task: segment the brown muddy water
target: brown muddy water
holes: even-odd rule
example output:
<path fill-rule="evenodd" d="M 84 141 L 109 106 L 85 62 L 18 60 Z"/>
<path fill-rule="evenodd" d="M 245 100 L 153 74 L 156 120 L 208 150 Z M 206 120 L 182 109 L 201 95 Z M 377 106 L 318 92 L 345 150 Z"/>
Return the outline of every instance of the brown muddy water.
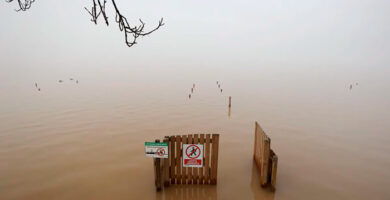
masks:
<path fill-rule="evenodd" d="M 37 72 L 3 74 L 0 86 L 0 200 L 20 199 L 95 199 L 314 199 L 390 199 L 390 119 L 389 68 L 344 67 L 340 65 L 328 66 L 315 65 L 307 67 L 279 64 L 272 66 L 264 66 L 228 68 L 150 67 L 90 67 L 86 70 L 69 69 L 64 71 L 42 69 Z M 144 143 L 170 134 L 217 133 L 221 134 L 218 182 L 218 186 L 173 186 L 159 193 L 155 193 L 152 160 L 144 155 Z M 272 140 L 271 146 L 279 156 L 277 191 L 273 193 L 259 186 L 259 176 L 252 159 L 255 120 L 259 122 Z M 232 96 L 231 116 L 228 115 L 228 96 Z M 190 99 L 188 98 L 193 82 L 197 85 Z M 216 81 L 220 81 L 223 92 L 219 91 Z M 78 84 L 68 78 L 80 80 Z M 41 92 L 34 87 L 36 81 Z M 349 84 L 354 84 L 350 91 Z"/>

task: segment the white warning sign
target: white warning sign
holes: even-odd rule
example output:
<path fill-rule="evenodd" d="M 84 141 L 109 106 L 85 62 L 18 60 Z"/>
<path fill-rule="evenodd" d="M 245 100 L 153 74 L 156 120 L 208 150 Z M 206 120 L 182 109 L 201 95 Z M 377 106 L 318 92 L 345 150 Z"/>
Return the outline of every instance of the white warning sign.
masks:
<path fill-rule="evenodd" d="M 183 144 L 183 167 L 203 167 L 203 144 Z"/>
<path fill-rule="evenodd" d="M 149 142 L 145 142 L 145 148 L 146 156 L 150 157 L 159 158 L 168 158 L 168 143 L 159 143 Z"/>

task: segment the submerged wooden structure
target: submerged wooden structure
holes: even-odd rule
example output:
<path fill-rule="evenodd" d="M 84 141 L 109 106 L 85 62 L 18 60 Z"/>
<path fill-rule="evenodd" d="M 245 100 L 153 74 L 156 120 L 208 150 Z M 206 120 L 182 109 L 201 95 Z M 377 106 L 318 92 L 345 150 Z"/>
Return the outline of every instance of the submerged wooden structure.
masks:
<path fill-rule="evenodd" d="M 206 184 L 217 185 L 219 141 L 219 134 L 190 134 L 188 135 L 183 135 L 165 136 L 163 142 L 168 144 L 168 158 L 154 158 L 155 184 L 158 191 L 173 184 Z M 260 173 L 260 183 L 262 187 L 271 186 L 271 190 L 275 192 L 276 184 L 276 178 L 278 161 L 278 157 L 275 152 L 271 149 L 271 140 L 256 121 L 255 124 L 254 151 L 254 160 Z M 203 144 L 203 158 L 202 167 L 183 167 L 183 144 Z M 160 142 L 160 140 L 156 140 L 156 142 Z"/>
<path fill-rule="evenodd" d="M 168 144 L 168 158 L 154 158 L 155 184 L 158 191 L 162 189 L 163 186 L 167 187 L 173 184 L 209 184 L 216 185 L 217 183 L 218 162 L 219 140 L 219 134 L 191 134 L 187 135 L 165 136 L 163 142 Z M 203 167 L 183 167 L 183 144 L 203 144 Z M 160 140 L 156 140 L 156 142 L 160 142 Z"/>
<path fill-rule="evenodd" d="M 265 186 L 270 185 L 272 191 L 275 191 L 276 181 L 276 177 L 278 161 L 278 157 L 275 153 L 271 148 L 271 140 L 263 130 L 257 122 L 255 122 L 255 126 L 254 157 L 255 162 L 260 172 L 260 182 L 262 187 L 267 187 Z"/>

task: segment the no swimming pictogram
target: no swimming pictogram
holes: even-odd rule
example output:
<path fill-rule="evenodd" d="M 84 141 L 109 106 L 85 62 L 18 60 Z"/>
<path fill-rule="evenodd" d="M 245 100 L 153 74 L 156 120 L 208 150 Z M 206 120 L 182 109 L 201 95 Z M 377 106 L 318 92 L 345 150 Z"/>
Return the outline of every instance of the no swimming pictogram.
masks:
<path fill-rule="evenodd" d="M 166 151 L 162 148 L 158 148 L 160 149 L 157 149 L 157 155 L 160 156 L 164 156 L 165 152 Z"/>

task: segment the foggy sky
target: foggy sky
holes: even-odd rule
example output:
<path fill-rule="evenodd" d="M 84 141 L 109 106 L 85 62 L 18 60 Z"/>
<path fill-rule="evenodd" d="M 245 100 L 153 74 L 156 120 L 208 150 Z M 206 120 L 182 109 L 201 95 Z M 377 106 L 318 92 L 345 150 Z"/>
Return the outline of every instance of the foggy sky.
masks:
<path fill-rule="evenodd" d="M 151 35 L 138 40 L 138 44 L 131 48 L 125 46 L 123 33 L 119 32 L 118 27 L 114 20 L 111 3 L 107 8 L 111 25 L 107 28 L 101 18 L 98 25 L 92 23 L 88 14 L 83 7 L 92 5 L 90 1 L 77 1 L 37 0 L 28 11 L 15 13 L 16 3 L 7 3 L 3 0 L 0 5 L 0 73 L 9 77 L 24 71 L 44 66 L 51 69 L 95 67 L 108 67 L 113 65 L 128 66 L 195 67 L 256 67 L 260 65 L 276 63 L 291 64 L 295 63 L 311 65 L 315 63 L 322 63 L 331 67 L 336 64 L 355 65 L 371 67 L 386 67 L 389 63 L 390 1 L 370 0 L 315 1 L 311 0 L 292 1 L 288 0 L 266 1 L 253 0 L 235 1 L 226 0 L 146 1 L 132 1 L 116 0 L 122 12 L 133 25 L 141 17 L 146 23 L 147 29 L 156 26 L 160 17 L 164 17 L 166 25 Z"/>

